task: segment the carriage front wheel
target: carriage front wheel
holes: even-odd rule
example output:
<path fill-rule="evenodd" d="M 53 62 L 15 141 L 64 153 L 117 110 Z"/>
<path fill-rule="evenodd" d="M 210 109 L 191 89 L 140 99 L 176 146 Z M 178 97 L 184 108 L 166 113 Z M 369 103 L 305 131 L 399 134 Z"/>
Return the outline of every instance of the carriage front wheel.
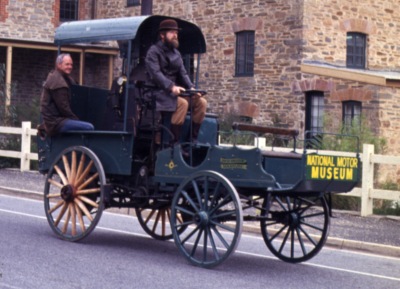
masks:
<path fill-rule="evenodd" d="M 273 254 L 283 261 L 294 263 L 301 262 L 308 260 L 315 256 L 323 247 L 328 236 L 330 224 L 328 205 L 323 194 L 307 196 L 287 196 L 271 195 L 265 199 L 264 210 L 261 221 L 261 229 L 262 235 L 267 246 Z"/>
<path fill-rule="evenodd" d="M 65 149 L 54 162 L 50 168 L 45 181 L 44 198 L 44 203 L 46 216 L 51 228 L 60 238 L 70 241 L 77 241 L 82 239 L 90 234 L 97 224 L 104 209 L 103 187 L 106 182 L 104 170 L 97 156 L 90 150 L 84 147 L 77 146 Z"/>
<path fill-rule="evenodd" d="M 234 252 L 239 242 L 241 236 L 243 220 L 241 202 L 236 190 L 229 180 L 221 174 L 211 171 L 200 171 L 187 178 L 177 189 L 172 202 L 171 219 L 172 232 L 174 237 L 175 243 L 182 254 L 193 264 L 197 266 L 208 268 L 218 265 L 228 258 L 228 256 Z M 187 230 L 180 230 L 185 226 Z"/>

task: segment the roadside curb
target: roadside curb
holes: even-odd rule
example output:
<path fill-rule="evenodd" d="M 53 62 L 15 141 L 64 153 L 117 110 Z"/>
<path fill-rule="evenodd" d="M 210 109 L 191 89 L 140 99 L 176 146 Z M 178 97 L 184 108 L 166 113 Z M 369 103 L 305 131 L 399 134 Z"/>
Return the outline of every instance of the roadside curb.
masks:
<path fill-rule="evenodd" d="M 361 251 L 366 252 L 393 257 L 400 258 L 400 247 L 393 246 L 366 242 L 344 239 L 332 237 L 328 237 L 326 245 L 342 249 Z"/>
<path fill-rule="evenodd" d="M 352 240 L 334 237 L 329 237 L 329 235 L 325 244 L 327 246 L 345 250 L 361 251 L 366 252 L 373 254 L 388 256 L 393 257 L 400 258 L 400 247 L 373 243 Z M 259 227 L 253 225 L 247 224 L 243 224 L 243 231 L 252 233 L 261 234 Z"/>

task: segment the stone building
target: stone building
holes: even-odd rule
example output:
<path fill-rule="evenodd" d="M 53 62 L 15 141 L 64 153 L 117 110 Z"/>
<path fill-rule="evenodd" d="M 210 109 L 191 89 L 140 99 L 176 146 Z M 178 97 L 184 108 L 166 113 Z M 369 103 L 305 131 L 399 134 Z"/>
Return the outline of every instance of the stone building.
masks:
<path fill-rule="evenodd" d="M 152 13 L 177 17 L 193 22 L 201 28 L 206 38 L 207 52 L 202 58 L 201 64 L 200 87 L 207 87 L 211 112 L 222 114 L 227 104 L 246 102 L 259 105 L 254 119 L 256 123 L 269 125 L 278 123 L 287 127 L 318 132 L 326 121 L 337 127 L 343 123 L 350 124 L 352 120 L 357 121 L 361 116 L 367 119 L 369 125 L 378 135 L 387 139 L 389 153 L 396 154 L 400 149 L 400 113 L 399 108 L 400 90 L 400 12 L 396 8 L 397 0 L 372 1 L 348 0 L 149 0 L 84 0 L 78 1 L 42 0 L 0 0 L 0 63 L 13 64 L 10 78 L 32 88 L 28 95 L 21 91 L 16 95 L 22 99 L 37 96 L 40 84 L 54 60 L 55 48 L 52 44 L 54 30 L 59 24 L 61 11 L 66 10 L 65 2 L 77 2 L 75 19 L 109 18 L 140 15 L 142 6 L 151 2 Z M 110 81 L 110 72 L 115 70 L 111 59 L 118 59 L 118 50 L 111 48 L 104 50 L 94 47 L 85 52 L 79 47 L 68 48 L 76 54 L 76 63 L 93 61 L 94 67 L 88 71 L 78 71 L 81 83 L 88 85 L 100 80 L 89 77 L 95 70 L 98 77 L 99 59 L 105 73 L 101 83 L 106 88 Z"/>

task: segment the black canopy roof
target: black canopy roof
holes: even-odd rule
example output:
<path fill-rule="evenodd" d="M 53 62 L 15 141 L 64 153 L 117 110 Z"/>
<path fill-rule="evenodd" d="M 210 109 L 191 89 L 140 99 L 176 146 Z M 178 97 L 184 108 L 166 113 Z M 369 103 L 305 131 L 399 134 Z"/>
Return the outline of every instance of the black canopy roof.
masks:
<path fill-rule="evenodd" d="M 136 44 L 143 47 L 147 47 L 157 40 L 159 23 L 163 20 L 168 18 L 176 20 L 181 31 L 179 32 L 180 50 L 182 54 L 202 53 L 206 53 L 206 45 L 205 40 L 200 28 L 193 23 L 176 18 L 156 15 L 150 16 L 140 16 L 119 18 L 105 19 L 88 20 L 68 22 L 62 24 L 56 30 L 54 42 L 58 46 L 70 44 L 87 43 L 115 40 L 120 44 L 131 40 Z"/>

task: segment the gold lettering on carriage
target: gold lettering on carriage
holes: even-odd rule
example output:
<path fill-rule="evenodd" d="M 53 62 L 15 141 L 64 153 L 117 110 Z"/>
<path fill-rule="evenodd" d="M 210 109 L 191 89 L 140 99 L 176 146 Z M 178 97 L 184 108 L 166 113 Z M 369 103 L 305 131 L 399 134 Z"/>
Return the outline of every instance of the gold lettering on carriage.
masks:
<path fill-rule="evenodd" d="M 307 175 L 308 179 L 327 180 L 350 181 L 357 179 L 358 158 L 352 157 L 327 156 L 319 155 L 308 155 L 306 160 L 307 170 Z"/>
<path fill-rule="evenodd" d="M 222 169 L 242 169 L 246 170 L 247 168 L 247 161 L 246 159 L 234 158 L 220 158 L 221 168 Z"/>

